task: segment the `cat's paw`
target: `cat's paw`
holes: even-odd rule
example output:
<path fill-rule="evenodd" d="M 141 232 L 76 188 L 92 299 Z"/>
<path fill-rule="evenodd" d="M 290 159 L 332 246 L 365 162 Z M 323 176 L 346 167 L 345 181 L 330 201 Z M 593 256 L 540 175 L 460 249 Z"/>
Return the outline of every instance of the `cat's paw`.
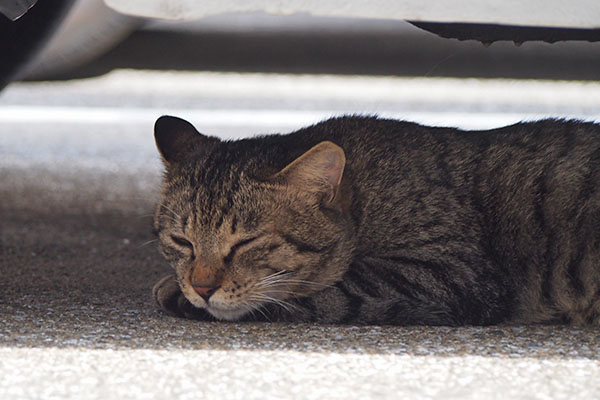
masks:
<path fill-rule="evenodd" d="M 160 308 L 170 314 L 175 316 L 199 320 L 214 320 L 214 318 L 204 310 L 193 306 L 185 297 L 181 291 L 175 274 L 164 276 L 153 288 L 153 297 Z"/>

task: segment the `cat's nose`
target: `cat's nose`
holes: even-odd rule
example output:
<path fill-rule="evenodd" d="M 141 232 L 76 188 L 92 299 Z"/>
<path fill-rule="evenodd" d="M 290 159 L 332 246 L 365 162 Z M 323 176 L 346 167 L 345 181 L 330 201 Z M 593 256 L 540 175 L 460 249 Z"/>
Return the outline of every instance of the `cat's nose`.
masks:
<path fill-rule="evenodd" d="M 209 298 L 221 287 L 219 286 L 206 286 L 192 285 L 193 289 L 200 295 L 208 304 Z"/>

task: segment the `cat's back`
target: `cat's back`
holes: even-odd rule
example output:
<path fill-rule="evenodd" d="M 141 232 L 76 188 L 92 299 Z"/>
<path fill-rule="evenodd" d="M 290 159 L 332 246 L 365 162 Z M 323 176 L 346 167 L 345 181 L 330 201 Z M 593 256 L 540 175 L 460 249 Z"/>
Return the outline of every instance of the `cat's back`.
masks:
<path fill-rule="evenodd" d="M 519 157 L 527 153 L 536 153 L 537 157 L 552 156 L 557 157 L 564 156 L 579 146 L 584 146 L 589 150 L 600 146 L 600 125 L 589 122 L 549 119 L 532 122 L 519 123 L 497 129 L 466 131 L 454 128 L 425 126 L 412 122 L 379 118 L 375 116 L 342 116 L 324 121 L 288 134 L 260 136 L 233 142 L 226 142 L 227 149 L 234 151 L 241 157 L 256 157 L 268 162 L 281 163 L 302 154 L 321 141 L 332 141 L 343 148 L 350 163 L 373 159 L 394 159 L 401 155 L 411 155 L 411 162 L 427 154 L 446 153 L 444 157 L 469 158 L 473 153 L 490 157 L 495 151 L 500 155 L 508 154 Z"/>
<path fill-rule="evenodd" d="M 493 283 L 516 296 L 516 309 L 512 319 L 523 322 L 564 320 L 582 324 L 597 323 L 600 316 L 600 228 L 600 125 L 588 122 L 556 120 L 552 119 L 514 125 L 486 131 L 464 131 L 448 128 L 430 128 L 398 121 L 352 119 L 341 123 L 350 135 L 339 139 L 347 152 L 360 203 L 363 251 L 384 254 L 402 254 L 430 260 L 468 259 L 478 254 L 484 255 L 490 266 L 477 281 L 477 285 L 492 284 L 490 276 L 500 273 Z M 476 273 L 476 266 L 465 265 L 454 270 Z"/>
<path fill-rule="evenodd" d="M 600 160 L 600 124 L 570 120 L 549 119 L 532 122 L 525 122 L 491 130 L 467 131 L 454 128 L 431 127 L 404 121 L 355 116 L 328 120 L 290 135 L 289 152 L 298 147 L 304 151 L 320 141 L 329 140 L 341 146 L 345 151 L 350 169 L 359 177 L 371 180 L 397 180 L 399 175 L 416 177 L 424 173 L 431 173 L 437 176 L 443 171 L 447 187 L 453 179 L 469 180 L 479 173 L 489 175 L 486 180 L 496 183 L 503 179 L 512 181 L 545 173 L 549 167 L 558 168 L 564 174 L 577 173 L 594 167 Z"/>

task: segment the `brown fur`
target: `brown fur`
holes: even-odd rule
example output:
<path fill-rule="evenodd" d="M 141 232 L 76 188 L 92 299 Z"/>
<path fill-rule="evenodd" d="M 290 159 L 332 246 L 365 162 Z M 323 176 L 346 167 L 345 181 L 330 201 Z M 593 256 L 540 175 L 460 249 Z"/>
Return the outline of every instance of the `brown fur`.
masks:
<path fill-rule="evenodd" d="M 275 135 L 228 142 L 200 135 L 188 122 L 172 117 L 162 117 L 156 124 L 156 140 L 167 169 L 155 221 L 163 253 L 175 269 L 175 274 L 160 281 L 154 289 L 155 298 L 166 311 L 192 318 L 253 319 L 338 323 L 417 324 L 442 324 L 547 323 L 600 324 L 600 192 L 600 128 L 597 124 L 554 120 L 524 123 L 490 131 L 470 132 L 367 117 L 345 117 L 329 120 L 287 135 Z"/>

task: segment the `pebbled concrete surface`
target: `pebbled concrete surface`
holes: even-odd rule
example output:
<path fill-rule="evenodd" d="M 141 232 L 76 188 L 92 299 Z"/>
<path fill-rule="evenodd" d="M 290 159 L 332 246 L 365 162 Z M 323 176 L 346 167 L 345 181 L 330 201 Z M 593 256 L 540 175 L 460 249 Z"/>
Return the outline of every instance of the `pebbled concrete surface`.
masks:
<path fill-rule="evenodd" d="M 113 89 L 109 79 L 86 83 L 24 84 L 13 86 L 0 101 L 0 308 L 0 399 L 112 399 L 217 398 L 224 399 L 337 398 L 600 399 L 600 329 L 557 326 L 518 326 L 447 328 L 362 327 L 272 324 L 201 323 L 164 316 L 155 308 L 150 293 L 151 285 L 170 270 L 152 243 L 151 220 L 161 171 L 151 135 L 152 119 L 112 120 L 92 115 L 90 121 L 73 121 L 68 114 L 63 122 L 49 111 L 47 121 L 32 122 L 1 112 L 42 100 L 57 107 L 66 104 L 75 113 L 79 107 L 96 107 Z M 555 101 L 537 105 L 536 113 L 587 112 L 594 110 L 600 91 L 598 85 L 558 85 Z M 247 134 L 255 131 L 289 129 L 289 124 L 245 127 L 234 120 L 203 129 L 228 136 Z M 152 97 L 136 92 L 139 99 L 123 98 L 122 110 L 142 99 L 158 110 L 178 93 Z M 189 112 L 211 102 L 209 95 L 197 95 Z M 158 87 L 164 76 L 142 75 L 149 87 Z M 265 110 L 281 104 L 278 95 L 261 101 Z M 286 90 L 297 93 L 302 84 L 288 76 Z M 581 105 L 564 94 L 585 90 Z M 486 94 L 489 87 L 470 83 L 475 96 Z M 424 87 L 442 92 L 443 83 L 427 83 Z M 291 111 L 301 102 L 292 96 L 286 105 Z M 369 109 L 370 104 L 351 99 L 356 108 Z M 273 81 L 263 76 L 263 89 L 268 93 Z M 341 108 L 335 99 L 325 98 L 331 109 Z M 411 100 L 407 94 L 395 110 Z M 494 109 L 491 99 L 485 108 Z"/>

